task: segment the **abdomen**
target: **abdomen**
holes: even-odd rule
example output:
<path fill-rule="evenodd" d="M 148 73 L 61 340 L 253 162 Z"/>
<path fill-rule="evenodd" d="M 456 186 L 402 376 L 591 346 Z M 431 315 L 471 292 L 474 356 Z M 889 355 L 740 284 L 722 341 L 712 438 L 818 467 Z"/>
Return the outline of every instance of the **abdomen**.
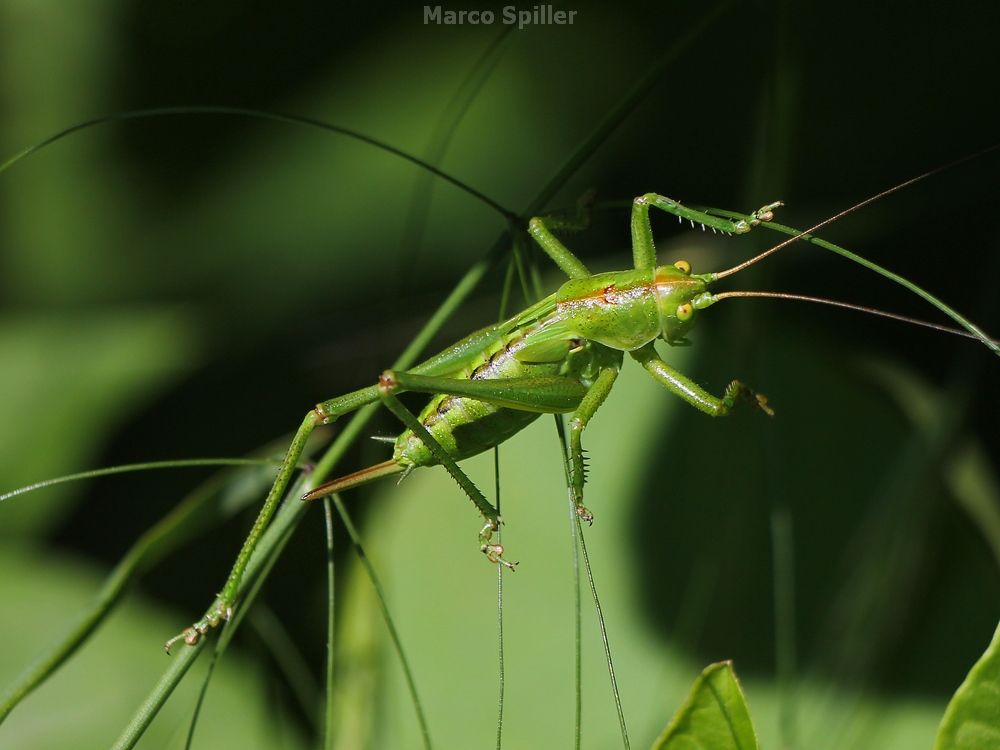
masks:
<path fill-rule="evenodd" d="M 539 417 L 539 413 L 501 407 L 466 397 L 435 395 L 418 415 L 420 421 L 453 458 L 460 460 L 475 455 L 500 444 L 514 435 Z M 516 359 L 515 354 L 528 341 L 523 333 L 508 340 L 501 341 L 466 371 L 450 374 L 453 378 L 487 380 L 531 376 L 552 376 L 561 374 L 565 362 L 538 364 L 525 364 Z M 407 429 L 396 440 L 393 459 L 402 465 L 415 466 L 429 466 L 437 463 L 422 441 Z"/>

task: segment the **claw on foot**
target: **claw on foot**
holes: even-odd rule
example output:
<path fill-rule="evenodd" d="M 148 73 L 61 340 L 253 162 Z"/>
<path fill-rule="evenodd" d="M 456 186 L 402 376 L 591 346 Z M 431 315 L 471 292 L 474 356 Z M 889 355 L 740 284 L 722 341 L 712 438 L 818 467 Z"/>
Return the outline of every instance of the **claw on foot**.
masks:
<path fill-rule="evenodd" d="M 582 504 L 578 504 L 576 508 L 576 512 L 581 521 L 585 522 L 589 525 L 593 525 L 594 517 L 593 513 Z"/>
<path fill-rule="evenodd" d="M 498 530 L 500 524 L 500 520 L 488 519 L 486 523 L 480 532 L 479 536 L 480 542 L 480 549 L 491 563 L 502 565 L 512 571 L 516 569 L 517 562 L 510 562 L 502 558 L 504 549 L 502 544 L 495 543 L 491 543 L 493 533 Z"/>
<path fill-rule="evenodd" d="M 768 405 L 768 400 L 766 396 L 756 392 L 754 395 L 757 406 L 766 414 L 772 418 L 775 414 L 774 410 Z"/>
<path fill-rule="evenodd" d="M 174 644 L 182 639 L 187 645 L 192 646 L 196 645 L 199 641 L 203 633 L 194 627 L 189 627 L 177 635 L 167 640 L 164 645 L 165 652 L 169 655 Z"/>
<path fill-rule="evenodd" d="M 502 556 L 504 551 L 503 544 L 483 544 L 480 549 L 491 563 L 502 565 L 509 570 L 514 571 L 518 563 L 505 560 Z"/>
<path fill-rule="evenodd" d="M 752 215 L 757 222 L 771 222 L 774 218 L 774 209 L 784 206 L 783 201 L 775 201 L 755 211 Z"/>
<path fill-rule="evenodd" d="M 186 645 L 191 646 L 197 645 L 201 638 L 209 629 L 217 627 L 221 622 L 231 620 L 233 613 L 233 606 L 216 603 L 204 618 L 166 641 L 164 645 L 165 651 L 169 655 L 173 646 L 179 641 L 183 640 Z"/>

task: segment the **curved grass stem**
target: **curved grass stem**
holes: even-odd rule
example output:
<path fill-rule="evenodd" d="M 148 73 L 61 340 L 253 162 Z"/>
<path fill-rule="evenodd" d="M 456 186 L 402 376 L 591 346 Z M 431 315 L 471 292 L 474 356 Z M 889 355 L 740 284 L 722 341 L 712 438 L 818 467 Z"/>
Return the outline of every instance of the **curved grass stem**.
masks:
<path fill-rule="evenodd" d="M 107 123 L 175 116 L 233 116 L 313 127 L 350 138 L 407 161 L 449 183 L 493 209 L 509 221 L 515 214 L 488 196 L 452 175 L 428 162 L 386 142 L 356 130 L 310 117 L 251 108 L 217 105 L 181 105 L 175 106 L 123 111 L 100 116 L 67 127 L 21 150 L 0 164 L 0 173 L 4 172 L 26 157 L 76 132 Z"/>
<path fill-rule="evenodd" d="M 120 465 L 70 474 L 41 481 L 0 494 L 0 502 L 25 494 L 50 487 L 72 482 L 121 474 L 152 470 L 187 468 L 257 466 L 281 464 L 279 460 L 264 458 L 197 458 L 186 459 L 144 462 Z"/>

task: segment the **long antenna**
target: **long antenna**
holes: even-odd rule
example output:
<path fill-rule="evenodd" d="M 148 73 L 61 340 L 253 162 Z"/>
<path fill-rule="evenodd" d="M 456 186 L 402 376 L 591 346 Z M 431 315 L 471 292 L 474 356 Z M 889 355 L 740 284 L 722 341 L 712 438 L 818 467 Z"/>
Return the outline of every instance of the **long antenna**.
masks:
<path fill-rule="evenodd" d="M 716 273 L 715 278 L 720 279 L 745 269 L 799 240 L 855 211 L 879 200 L 922 180 L 948 170 L 965 162 L 975 159 L 1000 148 L 999 143 L 959 158 L 925 172 L 867 198 L 833 215 L 811 227 L 781 242 L 767 250 L 729 269 Z"/>
<path fill-rule="evenodd" d="M 978 336 L 966 331 L 903 315 L 865 306 L 819 297 L 797 294 L 761 291 L 732 291 L 713 295 L 709 298 L 712 303 L 729 298 L 772 298 L 815 303 L 852 310 L 904 322 L 950 334 L 978 340 Z"/>

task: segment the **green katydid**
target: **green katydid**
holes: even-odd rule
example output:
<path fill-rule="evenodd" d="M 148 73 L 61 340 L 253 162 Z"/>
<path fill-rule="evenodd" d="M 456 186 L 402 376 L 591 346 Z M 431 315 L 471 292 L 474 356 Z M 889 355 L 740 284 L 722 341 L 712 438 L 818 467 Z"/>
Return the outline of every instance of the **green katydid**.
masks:
<path fill-rule="evenodd" d="M 766 397 L 733 379 L 720 397 L 712 394 L 662 360 L 653 345 L 658 338 L 671 345 L 687 344 L 685 337 L 702 310 L 725 298 L 763 296 L 827 303 L 906 320 L 982 340 L 997 353 L 997 345 L 974 326 L 949 311 L 969 332 L 962 332 L 866 308 L 799 295 L 742 291 L 713 294 L 708 286 L 767 257 L 801 237 L 823 244 L 810 233 L 847 213 L 842 212 L 801 233 L 786 229 L 793 237 L 726 271 L 695 275 L 686 260 L 658 267 L 649 215 L 651 207 L 726 234 L 743 234 L 771 220 L 781 201 L 772 202 L 746 216 L 721 217 L 651 192 L 634 199 L 631 211 L 633 269 L 594 274 L 557 238 L 554 231 L 579 228 L 586 223 L 586 207 L 577 218 L 534 217 L 526 229 L 546 254 L 569 278 L 557 291 L 504 322 L 478 330 L 408 371 L 385 370 L 374 385 L 322 402 L 307 414 L 292 440 L 273 485 L 221 593 L 203 618 L 165 643 L 167 651 L 180 639 L 194 646 L 206 632 L 232 616 L 243 574 L 255 547 L 284 493 L 312 431 L 368 404 L 383 403 L 407 428 L 395 439 L 392 459 L 309 489 L 302 500 L 315 499 L 419 467 L 442 464 L 484 517 L 478 545 L 489 561 L 514 570 L 515 564 L 505 559 L 503 546 L 492 540 L 501 523 L 500 514 L 456 463 L 500 444 L 544 413 L 571 413 L 569 451 L 571 492 L 579 519 L 591 523 L 594 517 L 583 503 L 586 468 L 580 436 L 613 387 L 626 352 L 668 390 L 709 416 L 726 416 L 741 398 L 768 415 L 774 415 Z M 432 395 L 428 404 L 415 416 L 396 396 L 406 391 Z M 850 211 L 952 165 L 945 165 L 855 205 Z"/>
<path fill-rule="evenodd" d="M 398 439 L 394 459 L 327 483 L 308 492 L 305 498 L 316 498 L 420 466 L 443 464 L 485 517 L 479 544 L 488 559 L 511 566 L 491 538 L 501 522 L 497 511 L 454 462 L 501 443 L 543 413 L 577 412 L 571 426 L 571 484 L 580 519 L 592 520 L 583 502 L 584 468 L 581 433 L 612 387 L 626 350 L 662 385 L 709 415 L 724 415 L 742 397 L 769 414 L 767 399 L 733 380 L 721 398 L 714 396 L 662 361 L 652 347 L 656 338 L 680 345 L 700 310 L 726 298 L 761 296 L 821 302 L 892 317 L 980 339 L 997 353 L 999 347 L 973 325 L 915 285 L 810 234 L 847 213 L 920 180 L 998 148 L 992 147 L 925 173 L 878 194 L 801 232 L 771 222 L 778 201 L 747 215 L 694 209 L 654 193 L 638 197 L 632 204 L 633 270 L 594 275 L 556 237 L 553 232 L 582 226 L 585 212 L 575 220 L 553 217 L 532 219 L 525 228 L 569 279 L 559 291 L 499 325 L 484 328 L 406 372 L 385 372 L 378 384 L 323 402 L 306 416 L 290 446 L 266 500 L 220 595 L 202 619 L 166 643 L 168 648 L 179 639 L 195 644 L 205 632 L 231 615 L 250 556 L 281 499 L 314 428 L 368 404 L 383 402 L 408 428 Z M 748 267 L 801 238 L 844 255 L 907 287 L 966 327 L 967 333 L 867 308 L 797 295 L 768 292 L 708 292 L 708 285 Z M 722 233 L 743 234 L 762 223 L 793 237 L 734 267 L 718 273 L 693 274 L 685 261 L 657 268 L 649 214 L 650 206 Z M 252 111 L 210 107 L 191 109 L 196 112 L 242 114 L 304 123 L 358 138 L 356 132 L 310 120 Z M 517 219 L 482 195 L 441 172 L 369 137 L 361 139 L 416 162 L 494 207 L 512 221 Z M 408 390 L 435 395 L 418 417 L 406 410 L 394 394 Z M 0 172 L 34 150 L 81 127 L 102 122 L 102 118 L 65 130 L 0 165 Z M 120 114 L 113 119 L 154 116 L 165 112 L 157 110 Z"/>
<path fill-rule="evenodd" d="M 306 497 L 317 497 L 422 465 L 442 463 L 454 473 L 486 519 L 479 544 L 488 557 L 502 563 L 503 550 L 490 539 L 500 521 L 498 513 L 453 462 L 504 440 L 541 413 L 577 411 L 571 434 L 574 463 L 570 476 L 580 519 L 590 520 L 582 495 L 585 476 L 580 438 L 584 427 L 610 389 L 627 349 L 660 382 L 709 414 L 724 414 L 742 396 L 766 412 L 767 401 L 735 381 L 720 399 L 702 389 L 661 361 L 649 343 L 657 337 L 679 345 L 701 310 L 718 301 L 739 296 L 764 296 L 809 299 L 798 295 L 750 292 L 709 293 L 707 286 L 761 260 L 798 238 L 824 245 L 822 240 L 806 236 L 840 215 L 800 233 L 791 229 L 792 238 L 724 272 L 693 275 L 685 261 L 657 268 L 649 221 L 649 206 L 723 232 L 742 234 L 761 223 L 780 229 L 772 220 L 773 203 L 747 216 L 718 217 L 718 213 L 692 209 L 652 193 L 633 201 L 634 269 L 595 276 L 552 233 L 579 223 L 557 218 L 533 219 L 525 227 L 549 256 L 571 278 L 558 292 L 502 324 L 483 329 L 410 370 L 385 374 L 379 384 L 324 402 L 306 416 L 251 534 L 221 595 L 205 617 L 178 637 L 193 643 L 232 612 L 251 553 L 288 485 L 309 434 L 320 421 L 331 421 L 364 405 L 383 402 L 409 427 L 397 441 L 410 455 L 410 462 L 390 461 L 313 489 Z M 456 400 L 485 409 L 506 424 L 507 432 L 497 429 L 463 444 L 464 450 L 451 453 L 441 447 L 445 437 L 468 439 L 454 423 Z M 394 396 L 401 390 L 434 393 L 434 398 L 418 417 L 406 411 Z M 420 432 L 448 399 L 452 403 L 428 434 Z M 571 332 L 554 324 L 572 322 L 586 326 Z M 468 377 L 479 367 L 482 374 L 494 367 L 492 377 Z M 489 413 L 479 423 L 489 422 Z"/>

